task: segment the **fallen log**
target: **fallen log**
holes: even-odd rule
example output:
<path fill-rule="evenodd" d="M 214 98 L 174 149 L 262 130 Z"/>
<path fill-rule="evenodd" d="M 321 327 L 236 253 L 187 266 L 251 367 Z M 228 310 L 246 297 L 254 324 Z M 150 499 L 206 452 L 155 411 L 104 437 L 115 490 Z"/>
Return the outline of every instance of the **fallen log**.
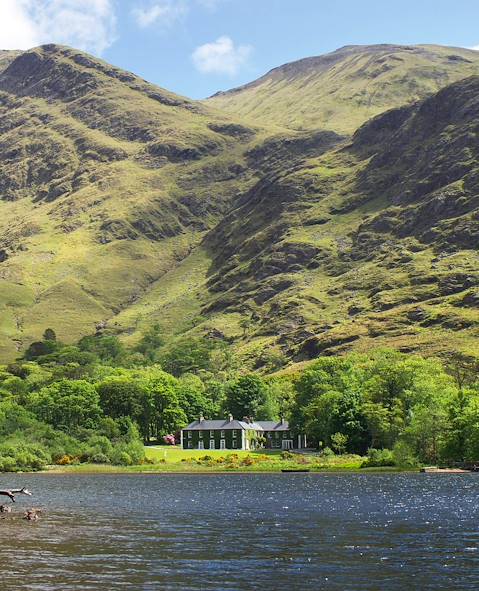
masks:
<path fill-rule="evenodd" d="M 32 493 L 24 487 L 22 489 L 0 490 L 0 495 L 3 496 L 7 496 L 12 500 L 10 501 L 15 502 L 15 495 L 20 494 L 29 495 L 27 496 L 32 496 Z"/>

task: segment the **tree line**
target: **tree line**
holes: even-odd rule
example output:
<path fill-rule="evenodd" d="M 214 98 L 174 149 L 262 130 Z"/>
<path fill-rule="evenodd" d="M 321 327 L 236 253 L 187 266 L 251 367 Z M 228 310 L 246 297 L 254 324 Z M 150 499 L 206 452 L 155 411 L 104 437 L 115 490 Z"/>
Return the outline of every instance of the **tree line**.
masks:
<path fill-rule="evenodd" d="M 368 456 L 366 464 L 411 466 L 416 464 L 479 460 L 479 391 L 476 362 L 454 355 L 446 361 L 384 350 L 371 353 L 319 358 L 302 371 L 260 373 L 245 370 L 226 342 L 213 337 L 182 337 L 166 346 L 158 326 L 152 326 L 134 347 L 126 347 L 116 336 L 100 335 L 85 337 L 73 346 L 60 343 L 52 329 L 46 330 L 42 340 L 31 344 L 23 358 L 0 369 L 0 470 L 40 468 L 49 463 L 90 462 L 132 464 L 144 461 L 143 443 L 160 442 L 203 414 L 206 418 L 222 418 L 231 412 L 236 418 L 253 417 L 259 420 L 288 418 L 295 433 L 305 434 L 310 445 L 322 453 L 354 453 Z"/>

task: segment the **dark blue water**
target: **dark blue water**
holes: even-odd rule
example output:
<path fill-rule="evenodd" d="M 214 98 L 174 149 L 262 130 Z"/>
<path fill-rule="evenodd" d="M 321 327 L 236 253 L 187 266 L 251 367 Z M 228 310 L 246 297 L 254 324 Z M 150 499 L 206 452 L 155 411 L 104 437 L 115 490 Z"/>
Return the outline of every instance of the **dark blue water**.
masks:
<path fill-rule="evenodd" d="M 479 475 L 361 474 L 342 475 L 308 474 L 242 475 L 220 475 L 0 475 L 0 488 L 25 484 L 35 492 L 34 500 L 18 496 L 17 513 L 0 521 L 0 590 L 164 590 L 344 590 L 479 590 Z M 21 520 L 22 509 L 34 505 L 46 511 L 37 523 Z"/>

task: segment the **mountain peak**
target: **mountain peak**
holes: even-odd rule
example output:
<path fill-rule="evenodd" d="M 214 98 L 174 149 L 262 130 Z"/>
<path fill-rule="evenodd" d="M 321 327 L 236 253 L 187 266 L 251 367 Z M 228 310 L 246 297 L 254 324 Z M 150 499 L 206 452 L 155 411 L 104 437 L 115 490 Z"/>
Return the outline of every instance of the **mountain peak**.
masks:
<path fill-rule="evenodd" d="M 462 48 L 431 45 L 378 44 L 374 45 L 346 45 L 330 53 L 301 59 L 274 68 L 258 79 L 245 85 L 212 95 L 208 101 L 230 113 L 258 122 L 299 130 L 323 128 L 350 134 L 368 119 L 382 112 L 423 98 L 435 92 L 445 85 L 467 76 L 479 73 L 479 52 Z"/>

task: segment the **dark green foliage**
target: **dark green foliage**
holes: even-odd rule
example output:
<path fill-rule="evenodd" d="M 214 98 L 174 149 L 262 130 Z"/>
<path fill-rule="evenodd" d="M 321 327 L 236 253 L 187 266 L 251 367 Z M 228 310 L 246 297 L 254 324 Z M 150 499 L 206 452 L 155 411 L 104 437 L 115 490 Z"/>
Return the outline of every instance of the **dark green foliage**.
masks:
<path fill-rule="evenodd" d="M 302 374 L 296 384 L 297 396 L 293 411 L 294 425 L 298 431 L 305 431 L 309 441 L 319 446 L 327 445 L 339 452 L 344 448 L 351 452 L 362 453 L 370 447 L 368 466 L 381 465 L 385 458 L 406 467 L 422 462 L 433 463 L 479 459 L 479 390 L 475 386 L 462 390 L 438 360 L 386 351 L 380 351 L 370 355 L 351 355 L 340 358 L 321 358 Z M 383 454 L 384 449 L 393 450 Z M 476 382 L 471 376 L 470 383 Z"/>
<path fill-rule="evenodd" d="M 186 373 L 196 373 L 201 370 L 209 370 L 211 367 L 211 354 L 215 347 L 215 340 L 198 337 L 182 337 L 161 350 L 158 356 L 158 360 L 164 370 L 173 375 L 178 377 Z"/>
<path fill-rule="evenodd" d="M 78 346 L 81 351 L 88 352 L 95 354 L 102 362 L 115 364 L 120 361 L 125 352 L 124 348 L 118 338 L 113 336 L 94 335 L 96 336 L 88 336 L 84 337 L 79 341 Z"/>
<path fill-rule="evenodd" d="M 268 419 L 273 417 L 264 415 L 269 413 L 266 407 L 268 399 L 268 394 L 266 386 L 263 380 L 254 374 L 250 374 L 241 377 L 229 385 L 226 391 L 225 407 L 235 417 L 241 419 L 245 417 L 257 419 Z"/>
<path fill-rule="evenodd" d="M 81 380 L 62 380 L 46 387 L 31 395 L 29 406 L 38 418 L 54 427 L 71 433 L 82 427 L 91 428 L 96 426 L 101 414 L 98 393 L 92 384 Z"/>
<path fill-rule="evenodd" d="M 58 339 L 54 330 L 50 328 L 48 328 L 44 331 L 43 336 L 43 340 L 46 341 L 55 341 Z"/>
<path fill-rule="evenodd" d="M 164 339 L 161 333 L 161 329 L 158 324 L 154 324 L 145 331 L 135 349 L 137 351 L 143 355 L 146 359 L 152 362 L 156 359 L 160 348 L 164 345 Z"/>
<path fill-rule="evenodd" d="M 33 360 L 52 353 L 57 349 L 57 344 L 53 341 L 38 341 L 30 344 L 28 348 L 25 352 L 24 358 L 27 360 Z"/>
<path fill-rule="evenodd" d="M 393 466 L 395 465 L 394 456 L 392 451 L 388 449 L 379 449 L 369 448 L 367 455 L 367 459 L 363 462 L 362 467 L 382 467 Z"/>

